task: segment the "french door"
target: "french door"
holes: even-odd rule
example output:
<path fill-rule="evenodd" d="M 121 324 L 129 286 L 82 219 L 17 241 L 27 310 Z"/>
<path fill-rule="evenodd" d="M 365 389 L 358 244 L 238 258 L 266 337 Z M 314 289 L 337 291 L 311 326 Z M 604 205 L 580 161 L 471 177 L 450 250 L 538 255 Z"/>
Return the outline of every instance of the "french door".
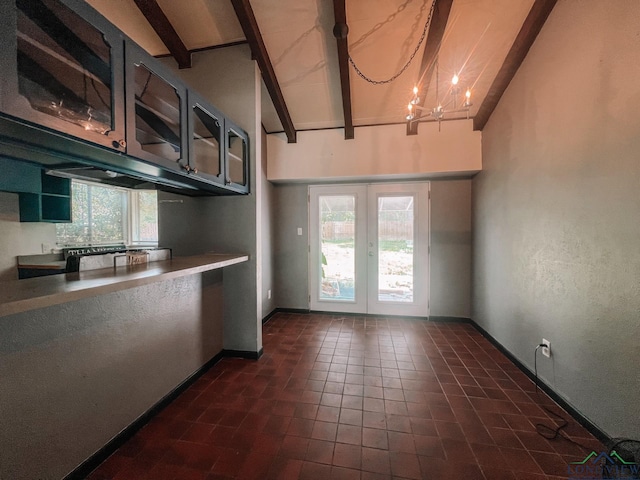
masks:
<path fill-rule="evenodd" d="M 429 182 L 414 183 L 324 186 L 309 186 L 310 252 L 310 306 L 312 310 L 393 315 L 428 316 L 429 312 Z"/>

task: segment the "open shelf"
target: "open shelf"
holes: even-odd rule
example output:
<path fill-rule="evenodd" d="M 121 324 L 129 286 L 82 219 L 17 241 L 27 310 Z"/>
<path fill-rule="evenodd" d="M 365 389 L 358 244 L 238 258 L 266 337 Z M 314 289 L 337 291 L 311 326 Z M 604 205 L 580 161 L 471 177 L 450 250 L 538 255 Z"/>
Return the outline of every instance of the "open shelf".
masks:
<path fill-rule="evenodd" d="M 72 221 L 71 197 L 71 179 L 56 177 L 48 175 L 42 170 L 40 176 L 40 191 L 36 193 L 24 192 L 19 194 L 20 218 L 20 222 L 40 222 L 63 223 Z"/>

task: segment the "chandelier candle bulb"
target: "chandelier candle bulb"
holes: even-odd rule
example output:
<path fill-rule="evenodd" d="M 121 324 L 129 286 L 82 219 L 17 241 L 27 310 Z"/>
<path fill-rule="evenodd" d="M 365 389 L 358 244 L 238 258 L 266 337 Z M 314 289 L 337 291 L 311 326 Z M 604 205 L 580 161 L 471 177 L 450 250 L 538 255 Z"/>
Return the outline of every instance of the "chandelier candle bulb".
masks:
<path fill-rule="evenodd" d="M 457 74 L 454 74 L 453 78 L 452 79 L 452 83 L 453 85 L 457 85 L 459 80 L 459 78 Z"/>

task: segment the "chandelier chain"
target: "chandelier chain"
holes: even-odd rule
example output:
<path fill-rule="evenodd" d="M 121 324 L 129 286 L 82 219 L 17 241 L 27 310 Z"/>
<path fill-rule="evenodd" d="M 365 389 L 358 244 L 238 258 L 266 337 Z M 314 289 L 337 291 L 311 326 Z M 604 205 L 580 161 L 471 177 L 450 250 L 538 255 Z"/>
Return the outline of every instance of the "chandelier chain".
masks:
<path fill-rule="evenodd" d="M 427 32 L 429 28 L 434 10 L 435 4 L 435 0 L 432 3 L 432 4 L 420 38 L 414 50 L 405 64 L 398 72 L 389 78 L 384 80 L 376 80 L 369 77 L 359 69 L 352 57 L 349 54 L 349 61 L 359 76 L 369 83 L 376 85 L 387 84 L 392 82 L 405 72 L 412 62 L 420 48 L 426 37 Z"/>

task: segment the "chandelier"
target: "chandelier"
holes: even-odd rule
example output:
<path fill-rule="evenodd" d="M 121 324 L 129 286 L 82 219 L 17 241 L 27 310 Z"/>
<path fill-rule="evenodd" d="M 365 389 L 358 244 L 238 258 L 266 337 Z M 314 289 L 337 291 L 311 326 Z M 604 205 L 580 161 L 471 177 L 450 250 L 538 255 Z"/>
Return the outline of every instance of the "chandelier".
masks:
<path fill-rule="evenodd" d="M 463 94 L 459 84 L 460 80 L 458 73 L 454 73 L 449 88 L 441 99 L 440 94 L 438 65 L 436 62 L 436 84 L 435 88 L 436 106 L 431 108 L 423 107 L 420 103 L 419 90 L 418 86 L 414 86 L 413 91 L 413 96 L 408 105 L 408 113 L 406 117 L 406 121 L 413 121 L 416 117 L 417 111 L 428 111 L 432 118 L 440 123 L 446 115 L 458 113 L 466 113 L 468 120 L 470 107 L 474 104 L 471 103 L 471 89 L 467 88 Z"/>

